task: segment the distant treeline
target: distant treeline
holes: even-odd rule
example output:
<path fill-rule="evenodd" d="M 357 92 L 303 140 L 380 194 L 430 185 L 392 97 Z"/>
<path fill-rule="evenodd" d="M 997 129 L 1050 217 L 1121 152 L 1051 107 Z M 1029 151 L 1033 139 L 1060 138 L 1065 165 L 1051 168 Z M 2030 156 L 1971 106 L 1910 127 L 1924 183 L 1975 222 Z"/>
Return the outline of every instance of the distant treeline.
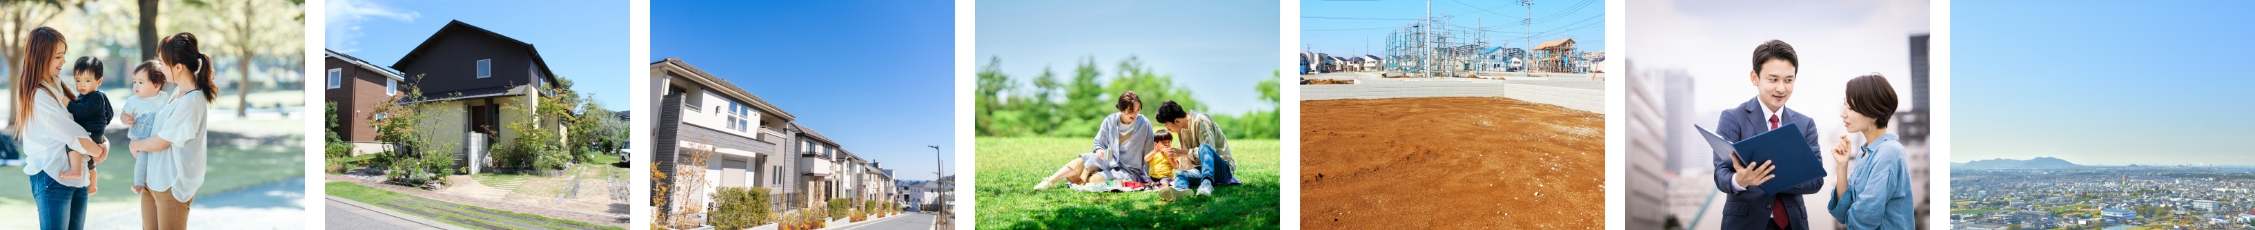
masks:
<path fill-rule="evenodd" d="M 1093 137 L 1101 120 L 1118 110 L 1114 107 L 1118 93 L 1132 90 L 1138 94 L 1144 103 L 1141 113 L 1147 119 L 1153 119 L 1161 103 L 1172 99 L 1194 113 L 1202 113 L 1214 118 L 1231 139 L 1279 139 L 1280 118 L 1276 106 L 1279 100 L 1278 71 L 1251 88 L 1260 92 L 1260 99 L 1272 105 L 1267 109 L 1235 114 L 1211 114 L 1188 88 L 1174 83 L 1171 75 L 1161 74 L 1145 65 L 1136 57 L 1130 56 L 1117 64 L 1110 82 L 1098 82 L 1100 74 L 1093 57 L 1083 59 L 1067 76 L 1060 76 L 1048 67 L 1024 85 L 999 69 L 1001 58 L 994 57 L 977 72 L 976 129 L 979 136 L 1018 136 Z M 1163 125 L 1151 120 L 1153 128 L 1163 129 Z"/>

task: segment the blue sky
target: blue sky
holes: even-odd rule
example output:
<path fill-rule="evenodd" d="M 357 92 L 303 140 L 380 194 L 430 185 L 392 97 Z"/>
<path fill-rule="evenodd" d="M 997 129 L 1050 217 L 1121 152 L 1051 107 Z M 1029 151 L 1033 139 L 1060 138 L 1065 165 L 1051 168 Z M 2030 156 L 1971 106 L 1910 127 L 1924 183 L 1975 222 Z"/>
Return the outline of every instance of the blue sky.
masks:
<path fill-rule="evenodd" d="M 1531 28 L 1518 22 L 1527 17 L 1530 9 L 1513 1 L 1431 0 L 1431 10 L 1434 17 L 1445 15 L 1455 16 L 1451 23 L 1467 27 L 1484 25 L 1490 29 L 1489 42 L 1517 48 L 1525 48 L 1524 35 L 1530 30 L 1537 34 L 1532 43 L 1558 39 L 1562 35 L 1574 37 L 1578 49 L 1589 51 L 1604 51 L 1605 0 L 1535 1 L 1531 10 L 1537 21 Z M 1387 33 L 1426 16 L 1427 5 L 1425 1 L 1302 1 L 1300 22 L 1301 40 L 1300 49 L 1337 55 L 1382 54 Z"/>
<path fill-rule="evenodd" d="M 633 70 L 623 62 L 628 62 L 628 5 L 623 2 L 601 1 L 408 1 L 374 0 L 326 0 L 325 47 L 381 65 L 390 65 L 452 20 L 457 20 L 502 34 L 534 45 L 555 75 L 574 81 L 574 90 L 584 93 L 593 93 L 597 101 L 610 111 L 630 108 L 628 78 Z"/>
<path fill-rule="evenodd" d="M 1240 114 L 1247 111 L 1274 108 L 1260 99 L 1254 85 L 1280 70 L 1280 3 L 1272 1 L 983 1 L 977 4 L 976 65 L 985 67 L 993 56 L 1002 58 L 1001 70 L 1025 86 L 1047 66 L 1056 71 L 1061 80 L 1068 80 L 1072 70 L 1081 59 L 1093 57 L 1102 75 L 1099 81 L 1109 83 L 1119 61 L 1133 55 L 1160 74 L 1172 75 L 1175 83 L 1189 88 L 1200 102 L 1206 103 L 1210 114 Z"/>
<path fill-rule="evenodd" d="M 2048 155 L 2081 164 L 2121 165 L 2132 164 L 2194 164 L 2255 165 L 2255 151 L 2245 144 L 2255 143 L 2255 105 L 2254 74 L 2238 69 L 2255 62 L 2255 45 L 2244 41 L 2255 34 L 2243 29 L 2245 22 L 2255 21 L 2244 9 L 2255 8 L 2255 3 L 2240 1 L 2160 1 L 2125 4 L 2117 2 L 2047 1 L 2040 4 L 1958 1 L 1953 6 L 1953 143 L 1952 162 L 1999 158 L 2022 159 Z"/>
<path fill-rule="evenodd" d="M 652 2 L 650 62 L 673 56 L 727 80 L 796 116 L 799 122 L 840 143 L 845 150 L 881 163 L 884 168 L 895 169 L 896 179 L 930 180 L 938 158 L 953 166 L 954 78 L 953 3 L 945 1 L 885 1 L 881 3 L 846 3 L 824 1 L 730 2 L 721 3 L 705 2 Z M 930 145 L 940 145 L 945 156 L 936 156 Z"/>

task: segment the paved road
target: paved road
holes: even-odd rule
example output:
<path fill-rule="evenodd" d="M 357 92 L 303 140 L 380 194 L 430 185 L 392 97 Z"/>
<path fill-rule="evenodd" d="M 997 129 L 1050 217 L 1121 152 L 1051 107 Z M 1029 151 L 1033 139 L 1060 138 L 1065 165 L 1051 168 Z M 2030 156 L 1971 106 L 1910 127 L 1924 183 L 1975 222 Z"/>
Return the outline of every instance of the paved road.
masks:
<path fill-rule="evenodd" d="M 851 226 L 842 226 L 834 229 L 847 230 L 869 230 L 892 229 L 932 229 L 933 219 L 933 215 L 921 213 L 905 213 L 899 216 L 887 218 L 880 220 L 863 223 Z"/>

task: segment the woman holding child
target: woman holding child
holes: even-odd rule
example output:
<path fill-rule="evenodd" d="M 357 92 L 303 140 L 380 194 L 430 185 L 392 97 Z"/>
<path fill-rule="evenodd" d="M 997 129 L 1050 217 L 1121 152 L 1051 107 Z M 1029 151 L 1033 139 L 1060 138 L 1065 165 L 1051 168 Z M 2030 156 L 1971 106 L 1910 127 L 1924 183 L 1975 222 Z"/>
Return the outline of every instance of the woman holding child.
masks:
<path fill-rule="evenodd" d="M 85 165 L 106 160 L 107 147 L 87 137 L 92 134 L 85 131 L 63 105 L 79 99 L 60 79 L 65 52 L 68 47 L 61 33 L 49 27 L 38 27 L 26 35 L 25 58 L 20 61 L 10 88 L 13 92 L 14 108 L 10 122 L 20 142 L 20 149 L 28 161 L 23 170 L 30 178 L 30 184 L 42 229 L 78 229 L 84 227 L 89 183 Z"/>
<path fill-rule="evenodd" d="M 158 59 L 161 65 L 152 77 L 161 74 L 174 90 L 158 95 L 152 117 L 146 117 L 148 124 L 136 124 L 136 117 L 129 115 L 121 118 L 127 126 L 146 125 L 154 127 L 149 137 L 132 141 L 130 149 L 138 153 L 147 164 L 143 187 L 137 187 L 141 192 L 144 225 L 153 225 L 160 229 L 180 229 L 185 227 L 189 210 L 188 206 L 193 203 L 195 192 L 204 182 L 206 159 L 206 117 L 210 100 L 215 98 L 212 66 L 208 56 L 201 53 L 195 36 L 190 33 L 180 33 L 169 37 L 161 44 Z"/>

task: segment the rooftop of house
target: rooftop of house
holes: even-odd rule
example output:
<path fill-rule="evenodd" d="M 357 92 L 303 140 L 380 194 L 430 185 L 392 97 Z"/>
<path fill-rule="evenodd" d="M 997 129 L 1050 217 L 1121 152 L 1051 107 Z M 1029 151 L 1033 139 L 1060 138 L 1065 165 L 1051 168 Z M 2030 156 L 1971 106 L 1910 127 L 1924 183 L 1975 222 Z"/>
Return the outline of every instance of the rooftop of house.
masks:
<path fill-rule="evenodd" d="M 404 73 L 384 66 L 378 66 L 353 56 L 325 48 L 325 55 L 329 57 L 334 57 L 364 69 L 379 73 L 392 80 L 404 81 Z"/>
<path fill-rule="evenodd" d="M 726 79 L 722 79 L 717 76 L 704 71 L 697 67 L 677 58 L 669 57 L 663 60 L 650 63 L 654 66 L 661 65 L 670 65 L 687 71 L 686 76 L 692 80 L 711 87 L 727 90 L 720 94 L 741 97 L 756 108 L 765 111 L 771 111 L 786 121 L 795 120 L 795 116 L 734 84 Z"/>

